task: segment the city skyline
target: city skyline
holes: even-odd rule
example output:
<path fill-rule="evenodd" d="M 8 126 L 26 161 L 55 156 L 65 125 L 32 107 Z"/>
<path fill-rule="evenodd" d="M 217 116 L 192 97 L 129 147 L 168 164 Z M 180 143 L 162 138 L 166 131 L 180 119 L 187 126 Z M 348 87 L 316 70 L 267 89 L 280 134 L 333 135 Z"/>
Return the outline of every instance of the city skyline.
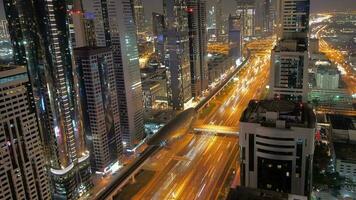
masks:
<path fill-rule="evenodd" d="M 356 9 L 356 5 L 353 0 L 340 0 L 336 2 L 337 1 L 331 0 L 311 0 L 311 13 L 323 12 L 328 11 L 345 11 L 345 8 L 349 9 L 347 10 L 352 10 Z M 142 0 L 145 8 L 146 8 L 144 11 L 146 19 L 147 17 L 151 18 L 152 12 L 156 12 L 161 13 L 163 12 L 162 0 Z M 227 0 L 223 0 L 224 8 L 223 6 L 224 11 L 227 11 L 227 16 L 228 14 L 232 14 L 233 10 L 232 6 L 236 6 L 236 1 L 234 0 L 233 1 Z M 0 0 L 0 17 L 1 19 L 5 19 L 5 13 L 3 7 L 3 0 Z M 209 7 L 213 4 L 214 0 L 207 0 Z M 91 4 L 89 3 L 85 3 L 84 1 L 84 4 Z M 231 3 L 229 5 L 228 1 Z M 84 0 L 87 1 L 91 1 L 89 0 Z"/>
<path fill-rule="evenodd" d="M 356 5 L 347 0 L 334 1 L 308 0 L 48 0 L 2 0 L 7 17 L 0 24 L 0 199 L 39 200 L 124 200 L 161 199 L 204 200 L 208 199 L 237 200 L 259 199 L 288 200 L 326 199 L 333 200 L 356 199 Z M 328 9 L 340 9 L 340 12 L 320 12 Z"/>

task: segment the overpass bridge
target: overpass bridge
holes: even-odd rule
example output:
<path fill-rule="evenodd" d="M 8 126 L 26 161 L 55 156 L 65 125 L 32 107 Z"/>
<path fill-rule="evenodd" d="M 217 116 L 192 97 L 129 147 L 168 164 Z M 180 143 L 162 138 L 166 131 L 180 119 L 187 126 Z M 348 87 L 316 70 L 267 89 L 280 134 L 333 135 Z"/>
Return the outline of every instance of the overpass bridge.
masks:
<path fill-rule="evenodd" d="M 239 134 L 238 127 L 223 126 L 219 125 L 207 124 L 209 125 L 201 125 L 193 126 L 193 129 L 194 131 L 205 132 L 224 135 L 234 136 L 238 137 Z"/>

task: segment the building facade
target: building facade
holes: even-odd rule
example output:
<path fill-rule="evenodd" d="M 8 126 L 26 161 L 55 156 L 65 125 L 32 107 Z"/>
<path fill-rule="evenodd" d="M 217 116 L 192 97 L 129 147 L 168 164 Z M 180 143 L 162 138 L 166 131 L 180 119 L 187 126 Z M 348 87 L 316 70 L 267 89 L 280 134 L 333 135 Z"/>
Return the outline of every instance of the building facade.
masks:
<path fill-rule="evenodd" d="M 28 71 L 33 89 L 42 138 L 45 146 L 45 154 L 52 182 L 52 194 L 54 198 L 76 199 L 88 191 L 91 186 L 90 176 L 91 174 L 89 158 L 89 153 L 86 149 L 84 139 L 84 135 L 81 123 L 77 92 L 74 86 L 75 80 L 73 76 L 71 40 L 70 34 L 68 12 L 69 8 L 67 2 L 63 0 L 55 1 L 45 0 L 40 2 L 36 2 L 24 0 L 19 1 L 8 0 L 4 1 L 6 15 L 9 23 L 10 34 L 15 54 L 15 64 L 27 65 Z"/>
<path fill-rule="evenodd" d="M 51 199 L 50 185 L 48 179 L 48 174 L 46 170 L 46 161 L 44 155 L 39 128 L 36 116 L 36 110 L 34 106 L 32 90 L 27 71 L 25 66 L 0 66 L 0 143 L 1 147 L 0 170 L 0 199 L 24 200 L 27 199 Z"/>
<path fill-rule="evenodd" d="M 293 38 L 291 39 L 300 38 L 304 39 L 307 37 L 309 29 L 309 22 L 310 4 L 310 0 L 282 0 L 281 3 L 281 16 L 282 24 L 281 22 L 282 28 L 282 38 L 288 39 Z"/>
<path fill-rule="evenodd" d="M 139 60 L 137 44 L 136 30 L 132 10 L 132 6 L 130 0 L 109 1 L 101 0 L 95 0 L 94 3 L 95 21 L 96 39 L 97 45 L 102 47 L 104 46 L 112 48 L 117 92 L 119 104 L 121 128 L 123 136 L 123 145 L 126 150 L 132 148 L 144 138 L 143 109 L 142 88 L 139 67 Z"/>
<path fill-rule="evenodd" d="M 279 43 L 272 51 L 270 83 L 270 98 L 283 99 L 306 102 L 309 89 L 308 80 L 308 69 L 309 63 L 308 52 L 306 48 L 300 48 L 298 43 L 294 39 L 289 41 L 280 41 Z"/>
<path fill-rule="evenodd" d="M 311 108 L 306 105 L 283 100 L 279 101 L 273 100 L 268 100 L 256 101 L 252 100 L 240 120 L 241 124 L 240 139 L 239 141 L 241 149 L 241 185 L 246 187 L 255 188 L 306 196 L 310 195 L 312 186 L 311 182 L 312 166 L 314 147 L 315 125 L 315 117 Z"/>
<path fill-rule="evenodd" d="M 280 40 L 276 46 L 272 51 L 271 58 L 272 66 L 271 70 L 270 87 L 271 87 L 270 98 L 285 99 L 302 102 L 306 102 L 309 88 L 308 79 L 309 56 L 308 51 L 308 37 L 307 39 L 309 28 L 309 0 L 282 0 L 280 10 L 281 16 L 281 36 Z"/>
<path fill-rule="evenodd" d="M 203 0 L 189 0 L 187 4 L 188 16 L 189 38 L 190 65 L 191 80 L 192 92 L 192 97 L 198 97 L 202 95 L 202 92 L 208 88 L 208 78 L 207 55 L 207 38 L 206 15 L 206 2 Z"/>
<path fill-rule="evenodd" d="M 154 50 L 157 56 L 158 60 L 161 64 L 163 64 L 165 59 L 164 45 L 165 37 L 165 23 L 164 16 L 161 14 L 153 12 L 152 14 L 153 36 L 154 46 Z"/>
<path fill-rule="evenodd" d="M 145 23 L 144 8 L 142 0 L 132 0 L 133 6 L 134 18 L 136 26 L 136 29 L 138 34 L 144 32 L 145 30 Z"/>
<path fill-rule="evenodd" d="M 255 0 L 237 0 L 237 8 L 236 13 L 241 16 L 242 24 L 241 22 L 242 28 L 243 37 L 250 37 L 255 35 L 255 29 L 256 13 Z"/>
<path fill-rule="evenodd" d="M 191 84 L 190 62 L 189 51 L 189 35 L 188 20 L 187 5 L 185 0 L 165 0 L 163 3 L 166 31 L 165 46 L 165 65 L 167 69 L 167 85 L 169 106 L 176 110 L 183 110 L 186 103 L 192 99 Z"/>
<path fill-rule="evenodd" d="M 123 153 L 120 123 L 120 117 L 117 96 L 117 92 L 115 82 L 114 67 L 111 49 L 103 47 L 83 47 L 74 49 L 74 53 L 79 77 L 81 99 L 83 115 L 83 122 L 86 135 L 86 143 L 89 148 L 91 155 L 91 161 L 93 170 L 105 173 L 105 171 L 109 165 L 119 161 Z"/>
<path fill-rule="evenodd" d="M 241 20 L 240 16 L 234 16 L 230 15 L 228 21 L 229 26 L 227 27 L 229 28 L 228 33 L 229 54 L 229 56 L 236 60 L 237 59 L 241 57 L 242 48 L 242 44 L 241 25 Z"/>

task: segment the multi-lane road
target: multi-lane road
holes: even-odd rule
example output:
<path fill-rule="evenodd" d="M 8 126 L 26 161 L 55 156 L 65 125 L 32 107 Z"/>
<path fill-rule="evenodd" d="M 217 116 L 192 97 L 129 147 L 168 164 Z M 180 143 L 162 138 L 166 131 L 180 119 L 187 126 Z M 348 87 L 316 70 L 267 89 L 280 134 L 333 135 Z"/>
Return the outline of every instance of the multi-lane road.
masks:
<path fill-rule="evenodd" d="M 155 172 L 154 176 L 150 180 L 132 199 L 216 199 L 220 192 L 228 175 L 231 175 L 231 171 L 238 166 L 237 158 L 239 153 L 238 144 L 238 137 L 234 136 L 225 136 L 213 134 L 214 130 L 211 131 L 194 133 L 192 132 L 187 134 L 180 139 L 157 152 L 156 154 L 147 160 L 144 168 Z M 252 51 L 256 51 L 256 54 L 251 55 L 243 70 L 234 77 L 234 81 L 211 102 L 215 105 L 214 109 L 206 116 L 200 116 L 196 123 L 201 124 L 212 124 L 228 126 L 238 126 L 239 119 L 243 111 L 251 99 L 258 98 L 263 92 L 268 81 L 270 57 L 269 53 L 273 45 L 273 39 L 267 39 L 251 42 L 248 46 Z"/>

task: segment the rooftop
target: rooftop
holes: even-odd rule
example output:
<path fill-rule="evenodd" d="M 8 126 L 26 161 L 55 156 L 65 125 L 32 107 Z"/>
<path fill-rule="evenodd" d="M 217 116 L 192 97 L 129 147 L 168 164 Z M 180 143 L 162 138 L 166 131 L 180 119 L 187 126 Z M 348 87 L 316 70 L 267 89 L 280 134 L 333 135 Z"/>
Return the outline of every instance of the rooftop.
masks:
<path fill-rule="evenodd" d="M 21 80 L 28 79 L 27 69 L 25 66 L 9 65 L 0 65 L 0 84 L 4 84 L 9 82 Z"/>
<path fill-rule="evenodd" d="M 337 159 L 351 161 L 355 161 L 356 163 L 356 148 L 355 144 L 348 143 L 344 143 L 334 142 L 334 147 L 336 158 Z"/>
<path fill-rule="evenodd" d="M 285 121 L 285 127 L 288 128 L 292 126 L 297 127 L 310 128 L 314 128 L 316 119 L 312 109 L 310 108 L 308 104 L 300 103 L 295 103 L 290 101 L 284 100 L 260 100 L 262 101 L 255 100 L 251 100 L 249 105 L 244 112 L 240 120 L 242 122 L 259 123 L 263 126 L 276 127 L 276 121 L 278 120 Z"/>
<path fill-rule="evenodd" d="M 354 116 L 336 115 L 329 115 L 327 116 L 330 121 L 331 125 L 332 125 L 333 129 L 350 130 L 356 130 L 356 117 Z"/>
<path fill-rule="evenodd" d="M 284 40 L 280 40 L 276 46 L 275 46 L 274 50 L 277 52 L 302 52 L 307 51 L 307 42 L 303 39 L 286 39 Z"/>

